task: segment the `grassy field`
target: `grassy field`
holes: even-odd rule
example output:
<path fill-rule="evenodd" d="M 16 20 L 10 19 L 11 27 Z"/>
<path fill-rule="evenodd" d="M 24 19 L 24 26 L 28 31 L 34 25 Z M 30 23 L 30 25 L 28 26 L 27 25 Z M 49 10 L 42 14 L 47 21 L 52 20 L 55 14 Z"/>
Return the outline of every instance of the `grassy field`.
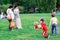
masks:
<path fill-rule="evenodd" d="M 9 31 L 8 26 L 8 21 L 6 19 L 2 20 L 0 20 L 0 40 L 60 40 L 60 23 L 59 21 L 58 28 L 58 36 L 52 36 L 51 33 L 51 27 L 49 28 L 48 33 L 50 34 L 50 38 L 48 39 L 44 38 L 42 35 L 42 30 L 38 29 L 39 30 L 34 29 L 34 23 L 35 21 L 39 21 L 39 19 L 43 17 L 44 18 L 47 25 L 48 27 L 49 23 L 51 17 L 50 14 L 46 13 L 48 14 L 20 14 L 21 18 L 22 24 L 23 29 L 16 29 L 16 28 L 15 26 L 14 31 Z M 60 14 L 55 15 L 57 16 L 58 20 L 60 20 Z"/>

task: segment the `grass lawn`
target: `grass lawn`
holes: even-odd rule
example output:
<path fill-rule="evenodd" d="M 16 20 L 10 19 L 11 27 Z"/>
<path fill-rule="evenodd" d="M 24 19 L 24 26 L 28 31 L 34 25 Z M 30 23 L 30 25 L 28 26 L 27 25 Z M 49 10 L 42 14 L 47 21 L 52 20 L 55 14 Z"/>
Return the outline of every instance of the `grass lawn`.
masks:
<path fill-rule="evenodd" d="M 49 26 L 49 22 L 51 17 L 50 14 L 46 13 L 48 14 L 20 14 L 21 18 L 22 24 L 23 29 L 16 29 L 16 28 L 15 26 L 14 31 L 9 31 L 8 26 L 8 21 L 6 19 L 2 20 L 0 20 L 0 40 L 60 40 L 60 28 L 59 30 L 60 26 L 59 23 L 60 25 L 60 23 L 59 21 L 58 28 L 58 36 L 52 36 L 51 33 L 51 27 L 49 28 L 48 33 L 50 34 L 50 38 L 48 39 L 44 38 L 42 35 L 42 30 L 38 29 L 39 30 L 34 29 L 34 22 L 37 21 L 39 22 L 39 19 L 43 17 L 44 18 L 47 25 L 48 26 Z M 58 20 L 60 20 L 60 14 L 55 15 L 57 16 Z"/>

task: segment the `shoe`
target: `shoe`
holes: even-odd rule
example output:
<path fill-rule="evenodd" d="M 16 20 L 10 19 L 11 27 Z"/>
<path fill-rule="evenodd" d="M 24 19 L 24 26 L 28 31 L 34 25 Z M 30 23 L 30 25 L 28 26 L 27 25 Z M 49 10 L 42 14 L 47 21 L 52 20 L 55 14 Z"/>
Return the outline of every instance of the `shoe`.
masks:
<path fill-rule="evenodd" d="M 15 30 L 10 30 L 13 31 Z"/>
<path fill-rule="evenodd" d="M 50 37 L 50 35 L 48 35 L 48 40 Z"/>

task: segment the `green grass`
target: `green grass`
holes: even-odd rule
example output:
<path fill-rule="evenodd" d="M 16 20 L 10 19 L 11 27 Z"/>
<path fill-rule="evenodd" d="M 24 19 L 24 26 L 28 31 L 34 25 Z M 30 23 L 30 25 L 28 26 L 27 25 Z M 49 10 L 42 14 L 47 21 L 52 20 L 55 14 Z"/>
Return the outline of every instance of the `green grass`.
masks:
<path fill-rule="evenodd" d="M 46 13 L 48 14 L 20 14 L 21 18 L 22 24 L 23 29 L 19 30 L 21 29 L 16 29 L 16 28 L 15 26 L 14 31 L 9 31 L 8 26 L 8 21 L 6 19 L 2 20 L 0 20 L 0 40 L 60 40 L 60 28 L 59 30 L 60 26 L 59 23 L 60 25 L 60 23 L 59 21 L 58 28 L 58 36 L 52 36 L 51 33 L 51 27 L 49 28 L 48 33 L 50 34 L 50 38 L 48 39 L 44 38 L 42 35 L 42 30 L 37 29 L 39 30 L 34 29 L 34 23 L 35 21 L 39 21 L 40 18 L 44 18 L 47 25 L 48 27 L 49 23 L 51 17 L 50 14 Z M 58 20 L 60 20 L 60 14 L 55 15 L 57 16 Z"/>

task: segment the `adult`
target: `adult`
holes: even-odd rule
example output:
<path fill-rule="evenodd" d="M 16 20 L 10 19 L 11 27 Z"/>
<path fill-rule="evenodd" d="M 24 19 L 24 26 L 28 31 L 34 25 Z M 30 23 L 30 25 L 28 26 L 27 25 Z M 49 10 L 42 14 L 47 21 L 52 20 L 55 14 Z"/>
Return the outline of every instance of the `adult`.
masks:
<path fill-rule="evenodd" d="M 11 4 L 7 10 L 7 18 L 9 22 L 9 30 L 12 30 L 14 26 L 14 22 L 13 19 L 14 21 L 14 17 L 13 10 L 12 12 L 13 6 Z"/>
<path fill-rule="evenodd" d="M 19 29 L 22 29 L 21 22 L 20 16 L 19 13 L 19 9 L 17 5 L 14 6 L 14 11 L 16 23 L 16 27 Z"/>

